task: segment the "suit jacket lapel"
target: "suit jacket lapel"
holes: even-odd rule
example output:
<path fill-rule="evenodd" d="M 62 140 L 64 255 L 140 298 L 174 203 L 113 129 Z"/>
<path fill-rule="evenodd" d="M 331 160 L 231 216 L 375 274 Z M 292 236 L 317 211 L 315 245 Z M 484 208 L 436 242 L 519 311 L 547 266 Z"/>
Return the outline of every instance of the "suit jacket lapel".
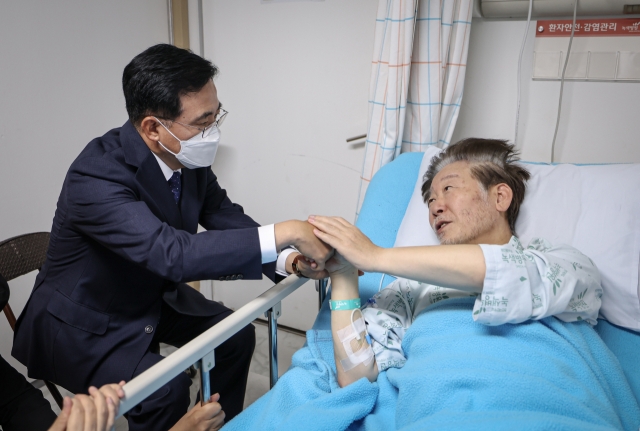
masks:
<path fill-rule="evenodd" d="M 196 170 L 183 168 L 181 172 L 182 180 L 182 189 L 180 202 L 180 210 L 182 218 L 182 223 L 183 229 L 192 234 L 196 233 L 199 217 L 197 178 Z"/>
<path fill-rule="evenodd" d="M 135 177 L 136 180 L 140 186 L 141 197 L 149 206 L 153 211 L 152 204 L 163 214 L 168 224 L 175 228 L 182 229 L 182 219 L 179 208 L 175 201 L 170 189 L 157 161 L 150 151 L 148 155 L 140 165 Z"/>
<path fill-rule="evenodd" d="M 134 179 L 138 183 L 141 198 L 158 218 L 164 219 L 169 225 L 182 230 L 182 219 L 179 208 L 175 201 L 165 178 L 155 158 L 131 122 L 127 121 L 120 130 L 120 138 L 125 157 L 127 163 L 138 168 Z"/>

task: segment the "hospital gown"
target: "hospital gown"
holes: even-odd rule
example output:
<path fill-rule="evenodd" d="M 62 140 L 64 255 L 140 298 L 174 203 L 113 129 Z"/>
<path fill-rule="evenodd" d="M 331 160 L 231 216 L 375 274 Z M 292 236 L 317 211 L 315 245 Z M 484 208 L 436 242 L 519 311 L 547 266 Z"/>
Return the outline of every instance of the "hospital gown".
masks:
<path fill-rule="evenodd" d="M 595 326 L 601 302 L 602 291 L 600 276 L 595 264 L 587 257 L 574 248 L 566 245 L 554 246 L 542 239 L 534 239 L 525 250 L 517 237 L 512 236 L 507 245 L 480 245 L 485 258 L 486 270 L 482 293 L 478 294 L 399 278 L 368 300 L 362 309 L 379 371 L 394 367 L 402 367 L 406 361 L 401 345 L 405 332 L 417 316 L 432 304 L 449 298 L 476 297 L 472 315 L 476 322 L 488 325 L 512 324 L 554 316 L 563 321 L 570 322 L 584 320 Z"/>

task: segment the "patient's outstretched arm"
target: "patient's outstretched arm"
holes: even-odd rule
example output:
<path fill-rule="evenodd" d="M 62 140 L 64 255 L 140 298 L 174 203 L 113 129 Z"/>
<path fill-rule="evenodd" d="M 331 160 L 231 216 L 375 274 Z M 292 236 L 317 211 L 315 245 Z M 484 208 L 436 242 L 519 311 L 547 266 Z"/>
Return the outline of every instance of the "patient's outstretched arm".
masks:
<path fill-rule="evenodd" d="M 377 365 L 366 336 L 366 331 L 353 331 L 354 327 L 361 329 L 356 324 L 351 324 L 363 318 L 359 310 L 347 309 L 331 310 L 331 323 L 338 384 L 342 387 L 346 386 L 364 377 L 373 382 L 377 379 L 378 371 Z M 328 261 L 326 267 L 329 271 L 332 285 L 330 301 L 347 301 L 360 298 L 358 288 L 358 270 L 337 254 Z M 345 343 L 352 352 L 348 353 Z"/>
<path fill-rule="evenodd" d="M 486 269 L 485 259 L 480 246 L 471 244 L 412 247 L 384 248 L 376 246 L 359 229 L 340 217 L 309 216 L 309 222 L 317 228 L 313 232 L 323 241 L 331 246 L 353 265 L 366 272 L 379 272 L 435 285 L 478 293 L 482 292 Z"/>

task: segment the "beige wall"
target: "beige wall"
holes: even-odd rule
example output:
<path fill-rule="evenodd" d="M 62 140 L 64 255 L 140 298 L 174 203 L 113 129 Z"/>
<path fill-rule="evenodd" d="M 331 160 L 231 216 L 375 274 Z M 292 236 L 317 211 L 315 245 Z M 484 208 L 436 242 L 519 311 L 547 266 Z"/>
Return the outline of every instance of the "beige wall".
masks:
<path fill-rule="evenodd" d="M 138 53 L 152 44 L 168 41 L 167 3 L 159 0 L 101 0 L 97 1 L 71 0 L 42 1 L 36 0 L 2 2 L 0 17 L 0 178 L 3 185 L 0 189 L 0 240 L 33 231 L 49 231 L 63 179 L 70 164 L 89 141 L 112 128 L 121 126 L 127 118 L 121 87 L 121 77 L 124 66 Z M 11 282 L 12 294 L 10 302 L 16 314 L 20 313 L 30 293 L 36 274 L 32 273 Z M 17 363 L 10 356 L 12 333 L 4 316 L 0 316 L 0 354 L 16 367 Z"/>
<path fill-rule="evenodd" d="M 310 214 L 340 215 L 351 221 L 354 217 L 363 153 L 362 146 L 350 146 L 345 139 L 366 132 L 369 84 L 377 0 L 339 0 L 283 2 L 264 4 L 257 0 L 204 0 L 205 55 L 220 67 L 220 74 L 216 81 L 220 99 L 230 113 L 222 128 L 222 144 L 213 167 L 223 187 L 227 188 L 232 199 L 242 204 L 246 212 L 263 224 L 294 218 L 305 219 Z M 317 310 L 317 297 L 312 283 L 307 283 L 283 304 L 281 323 L 307 330 L 314 321 Z M 233 308 L 242 305 L 272 284 L 268 282 L 214 282 L 214 296 Z"/>

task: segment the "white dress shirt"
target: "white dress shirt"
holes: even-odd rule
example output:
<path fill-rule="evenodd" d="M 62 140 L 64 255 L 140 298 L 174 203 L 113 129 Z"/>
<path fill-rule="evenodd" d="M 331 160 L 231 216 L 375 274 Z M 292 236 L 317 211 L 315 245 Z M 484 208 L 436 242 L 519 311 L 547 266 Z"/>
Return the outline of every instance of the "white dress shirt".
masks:
<path fill-rule="evenodd" d="M 285 276 L 289 275 L 286 270 L 286 260 L 289 254 L 297 250 L 291 249 L 286 249 L 279 253 L 276 248 L 274 224 L 267 225 L 258 227 L 258 231 L 261 250 L 262 264 L 276 261 L 276 272 L 281 275 Z M 174 170 L 172 169 L 154 153 L 152 153 L 156 159 L 167 181 L 171 178 L 174 172 L 181 172 L 181 169 Z"/>

